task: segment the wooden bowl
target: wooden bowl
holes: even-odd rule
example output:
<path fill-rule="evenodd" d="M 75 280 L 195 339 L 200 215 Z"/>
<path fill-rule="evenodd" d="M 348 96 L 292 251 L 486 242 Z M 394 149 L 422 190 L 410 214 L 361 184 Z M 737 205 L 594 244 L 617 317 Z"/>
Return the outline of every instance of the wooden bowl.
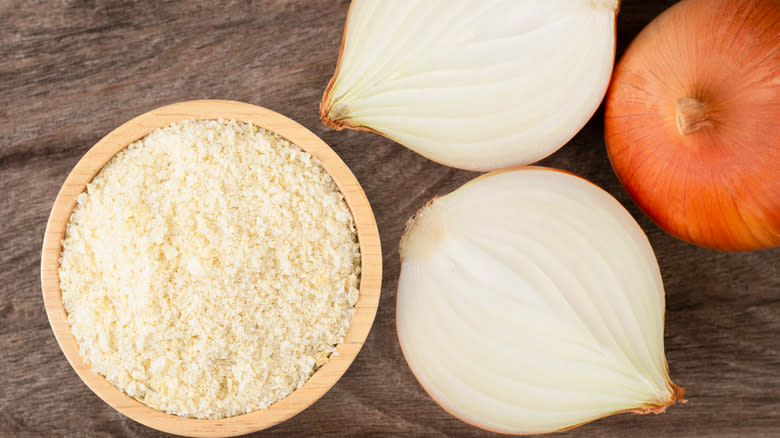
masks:
<path fill-rule="evenodd" d="M 382 274 L 380 241 L 375 220 L 367 199 L 354 175 L 332 149 L 313 133 L 291 119 L 261 107 L 233 101 L 204 100 L 179 103 L 156 109 L 128 121 L 105 136 L 86 153 L 67 177 L 54 203 L 47 225 L 42 248 L 41 277 L 44 303 L 49 320 L 58 343 L 74 370 L 91 390 L 112 407 L 135 421 L 159 430 L 180 435 L 203 437 L 222 437 L 240 435 L 266 428 L 288 419 L 308 407 L 328 391 L 344 373 L 358 353 L 370 330 L 378 306 Z M 62 239 L 77 196 L 111 158 L 131 143 L 145 136 L 155 129 L 188 119 L 218 119 L 231 119 L 251 123 L 281 135 L 319 160 L 341 190 L 353 215 L 360 246 L 362 270 L 356 311 L 343 341 L 327 361 L 303 386 L 267 408 L 242 415 L 216 420 L 207 420 L 184 418 L 151 408 L 122 392 L 84 362 L 68 322 L 59 287 L 58 270 Z"/>

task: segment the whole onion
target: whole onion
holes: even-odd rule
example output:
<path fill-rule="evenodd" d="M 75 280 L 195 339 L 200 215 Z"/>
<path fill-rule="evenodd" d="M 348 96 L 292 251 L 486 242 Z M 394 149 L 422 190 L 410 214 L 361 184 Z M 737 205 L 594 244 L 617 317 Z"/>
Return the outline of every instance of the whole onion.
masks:
<path fill-rule="evenodd" d="M 684 0 L 661 14 L 638 35 L 617 65 L 606 100 L 605 135 L 609 157 L 616 173 L 630 195 L 643 211 L 668 233 L 692 243 L 715 249 L 737 251 L 780 246 L 780 0 Z"/>

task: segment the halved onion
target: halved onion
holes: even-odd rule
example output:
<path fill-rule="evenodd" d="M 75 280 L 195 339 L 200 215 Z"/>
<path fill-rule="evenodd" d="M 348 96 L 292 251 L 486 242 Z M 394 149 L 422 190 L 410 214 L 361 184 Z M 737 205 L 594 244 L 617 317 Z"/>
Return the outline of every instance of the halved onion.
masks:
<path fill-rule="evenodd" d="M 617 412 L 659 413 L 683 397 L 684 390 L 671 382 L 664 353 L 664 289 L 656 260 L 648 239 L 629 213 L 610 194 L 572 174 L 539 167 L 526 167 L 483 175 L 447 195 L 433 200 L 410 220 L 400 247 L 402 265 L 397 298 L 397 326 L 400 343 L 409 366 L 425 390 L 446 410 L 462 420 L 483 428 L 504 433 L 545 433 L 570 428 Z"/>
<path fill-rule="evenodd" d="M 406 1 L 354 0 L 350 7 L 337 68 L 324 94 L 320 109 L 322 121 L 337 130 L 346 128 L 373 131 L 388 137 L 428 158 L 450 166 L 475 170 L 486 170 L 534 162 L 556 151 L 577 133 L 597 109 L 606 91 L 614 63 L 616 0 L 414 0 Z"/>

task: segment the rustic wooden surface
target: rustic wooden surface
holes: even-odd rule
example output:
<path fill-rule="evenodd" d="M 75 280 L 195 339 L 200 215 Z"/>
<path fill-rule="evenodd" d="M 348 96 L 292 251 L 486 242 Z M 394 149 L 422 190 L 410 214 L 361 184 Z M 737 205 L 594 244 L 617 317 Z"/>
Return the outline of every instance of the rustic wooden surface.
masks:
<path fill-rule="evenodd" d="M 379 313 L 366 344 L 351 368 L 330 392 L 301 414 L 256 436 L 490 436 L 449 416 L 424 394 L 402 359 L 394 329 L 395 291 L 399 269 L 397 246 L 405 219 L 433 195 L 449 192 L 476 174 L 437 165 L 382 137 L 368 133 L 330 131 L 318 121 L 318 102 L 334 68 L 348 2 L 331 0 L 202 2 L 157 1 L 145 2 L 1 0 L 0 5 L 0 291 L 0 436 L 154 437 L 166 436 L 122 416 L 101 401 L 80 381 L 59 350 L 45 316 L 39 281 L 40 251 L 45 222 L 58 189 L 80 156 L 111 129 L 143 112 L 172 102 L 207 98 L 232 99 L 264 106 L 293 118 L 326 140 L 353 170 L 374 208 L 383 243 L 384 277 Z M 780 437 L 780 250 L 730 254 L 694 247 L 666 235 L 637 210 L 618 183 L 607 162 L 602 136 L 601 111 L 569 144 L 542 164 L 566 169 L 590 179 L 616 196 L 641 223 L 655 249 L 667 289 L 666 349 L 674 381 L 688 388 L 688 403 L 657 416 L 617 415 L 555 436 L 564 437 L 663 436 L 692 437 Z M 619 53 L 640 29 L 673 1 L 625 0 L 618 21 Z"/>

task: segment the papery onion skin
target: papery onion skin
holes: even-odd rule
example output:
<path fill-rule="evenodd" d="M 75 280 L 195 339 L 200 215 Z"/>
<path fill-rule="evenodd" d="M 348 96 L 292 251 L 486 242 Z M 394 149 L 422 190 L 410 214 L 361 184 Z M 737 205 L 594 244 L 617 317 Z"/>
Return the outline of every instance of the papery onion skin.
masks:
<path fill-rule="evenodd" d="M 320 104 L 320 117 L 323 123 L 336 130 L 350 129 L 374 132 L 397 142 L 435 162 L 452 167 L 468 170 L 492 170 L 533 163 L 552 154 L 573 138 L 592 116 L 605 96 L 614 63 L 616 18 L 619 8 L 620 0 L 555 0 L 525 1 L 530 4 L 523 9 L 520 0 L 506 1 L 521 10 L 506 11 L 507 5 L 497 1 L 471 0 L 447 1 L 416 0 L 429 9 L 455 10 L 469 4 L 506 14 L 503 18 L 519 14 L 532 15 L 529 10 L 552 8 L 563 5 L 599 13 L 602 20 L 608 18 L 598 30 L 604 33 L 598 43 L 576 51 L 576 66 L 589 70 L 576 70 L 569 66 L 557 66 L 556 75 L 563 74 L 568 82 L 533 86 L 530 95 L 506 92 L 496 97 L 494 108 L 484 97 L 495 92 L 464 91 L 463 83 L 451 86 L 443 104 L 438 97 L 424 96 L 401 105 L 387 105 L 396 110 L 414 111 L 418 106 L 434 104 L 458 112 L 454 114 L 431 113 L 423 116 L 394 112 L 387 114 L 355 115 L 351 104 L 365 96 L 342 84 L 338 84 L 345 62 L 356 49 L 350 48 L 347 40 L 353 15 L 358 6 L 368 9 L 374 7 L 371 0 L 352 0 L 348 14 L 335 73 L 328 84 Z M 564 52 L 567 47 L 555 47 L 535 57 L 516 51 L 501 52 L 501 60 L 475 66 L 489 69 L 513 59 L 525 57 L 528 62 L 550 68 L 545 62 Z M 385 82 L 420 74 L 430 74 L 429 70 L 401 70 L 378 80 L 372 79 L 375 87 L 367 92 L 371 99 L 379 95 L 394 99 L 400 96 L 385 88 Z M 404 29 L 395 29 L 381 20 L 368 28 L 386 28 L 399 38 L 405 34 Z M 484 138 L 460 137 L 458 130 L 465 126 L 469 133 L 478 133 Z M 483 81 L 507 81 L 507 77 L 496 78 L 482 70 Z M 569 41 L 587 41 L 583 34 L 572 31 Z M 526 75 L 531 67 L 525 66 L 514 70 L 515 77 Z M 556 90 L 568 90 L 565 99 L 549 97 Z M 447 78 L 433 86 L 422 87 L 424 92 L 432 88 L 449 86 Z M 448 63 L 470 62 L 468 55 L 461 59 L 445 58 Z M 584 15 L 580 21 L 592 26 L 593 16 Z M 381 53 L 385 48 L 371 46 L 363 49 Z M 458 31 L 457 35 L 469 35 L 473 30 L 466 28 Z M 483 36 L 487 39 L 510 39 L 506 36 Z M 526 101 L 535 103 L 527 108 L 520 104 Z M 429 50 L 421 43 L 413 48 L 419 49 Z M 478 38 L 468 43 L 477 44 L 484 42 Z M 481 107 L 479 111 L 473 111 L 472 104 Z M 512 117 L 496 120 L 510 113 Z M 428 65 L 429 69 L 446 68 Z M 560 18 L 553 15 L 550 22 Z M 496 139 L 488 139 L 492 132 Z M 343 99 L 345 93 L 353 96 Z"/>
<path fill-rule="evenodd" d="M 618 63 L 606 100 L 605 117 L 605 139 L 612 166 L 627 191 L 641 209 L 666 232 L 688 242 L 717 250 L 746 251 L 780 246 L 780 37 L 780 0 L 684 0 L 662 13 L 637 36 Z"/>
<path fill-rule="evenodd" d="M 683 401 L 685 390 L 670 381 L 663 351 L 663 288 L 655 259 L 645 235 L 630 215 L 613 197 L 594 185 L 570 173 L 553 169 L 530 166 L 493 172 L 476 178 L 450 194 L 432 199 L 409 220 L 399 248 L 402 264 L 396 316 L 399 341 L 404 355 L 413 373 L 425 391 L 450 414 L 477 427 L 499 433 L 520 434 L 549 433 L 573 428 L 605 416 L 626 412 L 643 414 L 664 412 L 669 405 Z M 512 375 L 522 381 L 521 375 L 527 375 L 526 382 L 544 382 L 548 385 L 557 380 L 566 381 L 571 379 L 580 363 L 594 365 L 603 360 L 608 374 L 616 359 L 600 359 L 622 351 L 630 357 L 640 357 L 644 348 L 661 355 L 646 374 L 614 374 L 615 381 L 609 380 L 595 387 L 583 379 L 571 394 L 581 395 L 585 389 L 594 401 L 584 403 L 595 410 L 599 405 L 598 398 L 611 396 L 629 381 L 641 387 L 651 381 L 655 382 L 643 402 L 635 401 L 635 405 L 607 411 L 571 422 L 556 421 L 557 427 L 546 427 L 541 425 L 502 423 L 488 417 L 476 415 L 471 408 L 464 408 L 462 397 L 442 386 L 441 379 L 431 377 L 436 374 L 448 375 L 450 380 L 458 381 L 463 375 L 452 374 L 480 357 L 480 352 L 491 352 L 482 343 L 501 342 L 486 338 L 481 342 L 461 343 L 459 329 L 446 326 L 447 318 L 442 314 L 453 310 L 446 309 L 448 301 L 461 302 L 462 298 L 451 285 L 474 280 L 474 275 L 485 275 L 478 265 L 470 265 L 468 252 L 447 250 L 446 245 L 471 241 L 471 231 L 493 231 L 498 227 L 518 228 L 502 238 L 482 242 L 503 249 L 504 260 L 492 259 L 494 263 L 507 267 L 525 257 L 537 266 L 533 270 L 555 276 L 548 261 L 531 247 L 510 243 L 513 234 L 529 240 L 543 246 L 557 244 L 547 239 L 560 240 L 553 230 L 562 225 L 570 232 L 584 233 L 598 216 L 606 222 L 601 231 L 611 235 L 606 240 L 616 239 L 607 247 L 623 248 L 603 252 L 606 247 L 591 254 L 580 254 L 575 243 L 561 260 L 575 260 L 574 264 L 561 261 L 566 269 L 577 271 L 579 263 L 592 264 L 594 259 L 602 259 L 612 264 L 612 270 L 641 284 L 619 291 L 614 304 L 604 293 L 582 286 L 593 293 L 582 297 L 577 290 L 553 292 L 556 297 L 562 292 L 572 309 L 577 308 L 576 300 L 580 299 L 609 308 L 629 296 L 636 300 L 630 313 L 635 313 L 640 320 L 626 323 L 642 325 L 647 330 L 639 330 L 644 334 L 658 336 L 650 340 L 635 339 L 636 342 L 611 344 L 609 337 L 593 344 L 595 339 L 585 335 L 582 347 L 590 346 L 609 353 L 586 354 L 581 362 L 565 362 L 572 371 L 556 377 L 535 375 L 523 367 L 522 360 L 512 363 Z M 496 319 L 515 319 L 508 328 L 519 337 L 529 337 L 562 335 L 566 338 L 577 332 L 560 328 L 561 319 L 545 317 L 529 332 L 525 318 L 535 316 L 534 311 L 522 308 L 534 305 L 536 300 L 546 301 L 543 290 L 530 291 L 512 282 L 497 296 L 491 294 L 495 286 L 489 275 L 484 280 L 484 286 L 477 289 L 467 288 L 488 302 L 507 293 L 524 303 L 522 307 L 494 306 Z M 449 343 L 466 358 L 451 366 L 446 357 L 438 357 L 435 366 L 420 356 L 422 351 L 434 354 L 437 345 Z M 630 330 L 623 322 L 595 317 L 587 311 L 578 312 L 578 316 L 572 320 L 585 323 L 589 331 L 600 326 Z M 413 321 L 421 318 L 445 331 L 445 339 L 433 339 L 436 330 L 420 330 Z M 443 262 L 452 265 L 450 281 L 443 281 L 429 270 Z M 520 348 L 529 341 L 516 340 L 504 346 L 505 354 L 524 354 Z M 549 415 L 542 406 L 550 400 L 533 400 L 533 390 L 524 396 L 530 398 L 532 406 L 539 402 L 540 415 Z M 604 245 L 604 239 L 583 234 L 576 239 L 590 240 L 596 245 Z M 473 311 L 486 325 L 494 321 L 475 306 Z M 520 223 L 529 217 L 539 228 L 525 231 Z M 495 182 L 502 177 L 511 185 L 492 186 L 485 192 L 486 184 Z M 514 418 L 527 417 L 527 407 L 518 406 Z M 435 305 L 430 299 L 421 301 L 422 297 L 440 296 L 442 305 Z M 495 394 L 485 401 L 499 403 L 506 395 Z M 413 285 L 428 276 L 428 285 L 416 289 Z M 571 209 L 584 214 L 580 216 L 567 216 Z M 463 214 L 472 218 L 463 229 Z M 565 311 L 555 311 L 552 316 L 570 315 Z M 526 353 L 532 357 L 540 351 L 531 349 Z M 475 327 L 462 321 L 466 331 Z M 554 343 L 541 348 L 562 348 Z M 472 308 L 467 299 L 463 301 L 467 309 Z M 503 215 L 490 208 L 502 208 Z M 491 373 L 482 371 L 482 380 Z M 503 208 L 514 203 L 517 207 Z M 569 228 L 566 223 L 574 224 L 574 228 Z M 578 404 L 571 402 L 569 409 Z M 622 380 L 629 375 L 631 380 Z M 482 247 L 471 247 L 477 251 Z M 467 385 L 464 389 L 475 388 Z"/>

